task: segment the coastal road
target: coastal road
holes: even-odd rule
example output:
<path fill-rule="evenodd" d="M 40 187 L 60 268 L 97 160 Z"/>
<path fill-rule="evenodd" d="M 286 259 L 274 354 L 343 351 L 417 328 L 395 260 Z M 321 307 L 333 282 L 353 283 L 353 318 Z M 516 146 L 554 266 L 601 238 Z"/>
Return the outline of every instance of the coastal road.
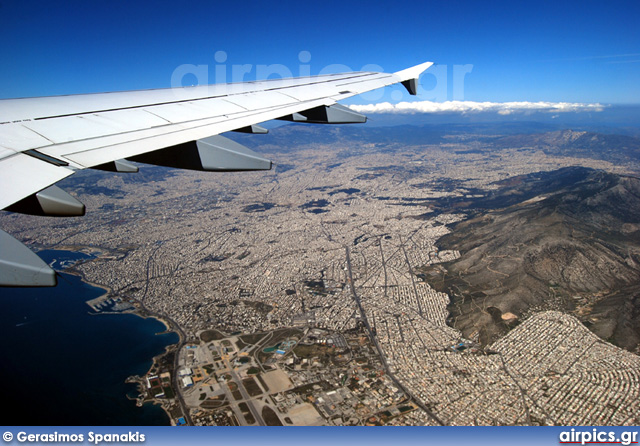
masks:
<path fill-rule="evenodd" d="M 169 327 L 168 331 L 175 331 L 179 336 L 179 342 L 175 348 L 173 370 L 171 371 L 172 383 L 175 393 L 177 402 L 180 406 L 187 425 L 193 425 L 189 410 L 183 398 L 181 384 L 178 378 L 179 359 L 181 351 L 185 344 L 187 339 L 186 334 L 182 328 L 171 318 L 165 314 L 155 313 L 147 309 L 142 301 L 138 301 L 142 313 L 168 323 Z"/>

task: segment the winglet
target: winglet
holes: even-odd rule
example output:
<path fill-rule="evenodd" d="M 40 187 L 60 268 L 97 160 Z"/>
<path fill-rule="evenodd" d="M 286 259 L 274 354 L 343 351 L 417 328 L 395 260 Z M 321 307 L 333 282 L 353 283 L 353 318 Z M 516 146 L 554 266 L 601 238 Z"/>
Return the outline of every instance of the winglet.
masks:
<path fill-rule="evenodd" d="M 422 72 L 423 72 L 434 64 L 433 62 L 426 62 L 400 71 L 394 73 L 394 75 L 400 77 L 402 81 L 418 78 Z"/>
<path fill-rule="evenodd" d="M 406 88 L 411 95 L 417 95 L 417 89 L 418 79 L 421 73 L 422 73 L 426 70 L 433 65 L 433 62 L 426 62 L 394 73 L 394 75 L 400 77 L 402 85 Z"/>

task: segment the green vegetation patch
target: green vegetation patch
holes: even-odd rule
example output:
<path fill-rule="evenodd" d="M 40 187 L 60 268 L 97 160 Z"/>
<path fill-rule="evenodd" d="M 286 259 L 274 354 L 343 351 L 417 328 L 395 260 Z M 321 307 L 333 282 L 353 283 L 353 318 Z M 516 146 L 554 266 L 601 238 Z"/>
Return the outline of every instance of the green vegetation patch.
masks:
<path fill-rule="evenodd" d="M 216 401 L 209 399 L 200 404 L 200 407 L 204 409 L 208 409 L 210 410 L 214 409 L 218 409 L 226 406 L 227 405 L 225 401 Z"/>
<path fill-rule="evenodd" d="M 166 398 L 171 399 L 175 398 L 175 394 L 172 387 L 170 386 L 165 386 L 163 387 L 164 393 Z"/>
<path fill-rule="evenodd" d="M 242 413 L 245 419 L 248 424 L 255 424 L 256 421 L 253 415 L 252 415 L 246 402 L 241 402 L 238 406 Z"/>
<path fill-rule="evenodd" d="M 260 383 L 265 392 L 269 392 L 269 388 L 260 374 L 257 374 L 256 377 Z M 250 369 L 248 373 L 250 374 L 252 374 L 253 373 L 249 373 L 252 370 Z"/>
<path fill-rule="evenodd" d="M 204 401 L 199 406 L 204 409 L 215 409 L 220 408 L 227 405 L 226 396 L 224 395 L 219 395 L 208 398 Z"/>
<path fill-rule="evenodd" d="M 264 406 L 262 410 L 262 416 L 267 426 L 283 426 L 283 425 L 276 413 L 273 410 L 273 409 L 268 406 Z"/>
<path fill-rule="evenodd" d="M 242 383 L 247 391 L 251 397 L 254 397 L 262 394 L 262 391 L 259 386 L 256 382 L 253 377 L 249 377 L 244 379 L 243 379 Z"/>
<path fill-rule="evenodd" d="M 226 337 L 226 335 L 225 335 L 219 331 L 214 329 L 210 329 L 212 330 L 207 330 L 201 333 L 200 335 L 200 339 L 204 342 L 208 342 L 222 339 Z"/>
<path fill-rule="evenodd" d="M 249 334 L 241 336 L 238 338 L 241 340 L 246 344 L 248 345 L 252 345 L 257 343 L 267 335 L 264 333 L 256 333 L 254 334 Z"/>

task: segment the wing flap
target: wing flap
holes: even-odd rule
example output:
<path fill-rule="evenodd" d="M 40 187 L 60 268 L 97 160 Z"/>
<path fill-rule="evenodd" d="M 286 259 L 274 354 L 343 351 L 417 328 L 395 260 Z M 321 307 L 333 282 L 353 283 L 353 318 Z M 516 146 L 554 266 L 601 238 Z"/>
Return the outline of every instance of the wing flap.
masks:
<path fill-rule="evenodd" d="M 195 121 L 209 118 L 213 115 L 216 116 L 229 115 L 246 111 L 247 110 L 222 98 L 216 98 L 193 102 L 183 102 L 172 104 L 165 104 L 146 108 L 146 110 L 172 123 L 179 123 L 191 121 Z"/>
<path fill-rule="evenodd" d="M 230 116 L 218 116 L 211 118 L 174 125 L 169 125 L 123 134 L 112 135 L 93 140 L 65 144 L 39 149 L 39 151 L 53 157 L 65 159 L 81 167 L 91 167 L 109 162 L 118 159 L 131 157 L 147 152 L 180 144 L 185 142 L 202 139 L 207 137 L 245 127 L 261 122 L 274 119 L 309 108 L 325 105 L 326 100 L 317 100 L 312 102 L 298 103 L 291 106 L 272 108 L 266 110 L 248 111 Z"/>
<path fill-rule="evenodd" d="M 257 110 L 269 108 L 285 106 L 301 102 L 277 91 L 266 91 L 260 94 L 245 94 L 229 96 L 225 100 L 240 107 L 245 110 Z"/>

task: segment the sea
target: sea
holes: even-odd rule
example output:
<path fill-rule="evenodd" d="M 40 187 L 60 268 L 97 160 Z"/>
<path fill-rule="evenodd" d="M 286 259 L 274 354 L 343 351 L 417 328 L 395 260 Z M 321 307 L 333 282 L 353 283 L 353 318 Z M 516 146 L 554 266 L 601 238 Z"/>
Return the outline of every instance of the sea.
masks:
<path fill-rule="evenodd" d="M 177 333 L 164 333 L 166 328 L 158 319 L 142 318 L 132 314 L 96 314 L 85 302 L 105 294 L 104 290 L 84 283 L 79 277 L 61 272 L 56 288 L 0 288 L 0 380 L 3 384 L 2 401 L 4 409 L 1 425 L 84 426 L 139 426 L 170 425 L 169 416 L 158 406 L 149 404 L 139 407 L 128 396 L 137 397 L 136 385 L 124 383 L 130 375 L 144 375 L 152 364 L 152 358 L 164 351 L 166 347 L 179 341 Z M 37 254 L 58 271 L 91 256 L 80 252 L 48 250 Z"/>

